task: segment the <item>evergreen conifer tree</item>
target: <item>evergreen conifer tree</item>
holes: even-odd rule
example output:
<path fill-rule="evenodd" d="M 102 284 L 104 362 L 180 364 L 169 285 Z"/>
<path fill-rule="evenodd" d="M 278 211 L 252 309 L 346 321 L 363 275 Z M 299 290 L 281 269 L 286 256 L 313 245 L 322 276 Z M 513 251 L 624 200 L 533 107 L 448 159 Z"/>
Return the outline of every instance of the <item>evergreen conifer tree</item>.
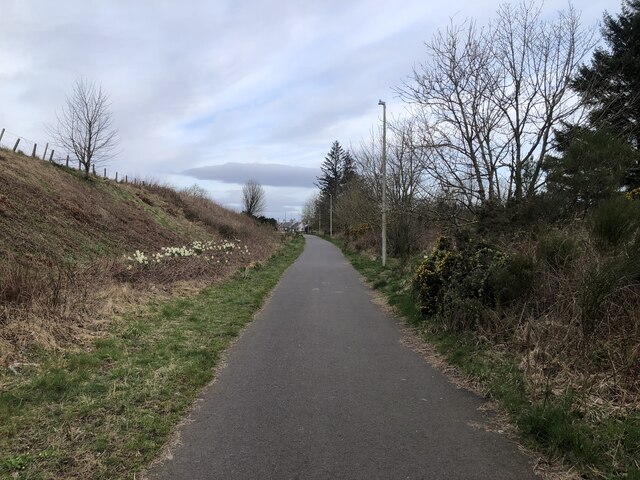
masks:
<path fill-rule="evenodd" d="M 334 141 L 330 150 L 321 166 L 322 175 L 317 180 L 317 184 L 316 184 L 321 191 L 323 196 L 332 195 L 336 196 L 342 183 L 344 150 L 338 141 Z"/>
<path fill-rule="evenodd" d="M 640 0 L 625 0 L 621 13 L 615 16 L 605 12 L 602 33 L 608 48 L 604 49 L 600 48 L 595 51 L 591 64 L 583 66 L 573 83 L 573 88 L 580 93 L 583 101 L 590 109 L 590 122 L 593 127 L 615 132 L 638 149 L 640 149 Z M 626 182 L 628 186 L 633 187 L 640 185 L 640 164 L 636 164 L 629 172 Z"/>

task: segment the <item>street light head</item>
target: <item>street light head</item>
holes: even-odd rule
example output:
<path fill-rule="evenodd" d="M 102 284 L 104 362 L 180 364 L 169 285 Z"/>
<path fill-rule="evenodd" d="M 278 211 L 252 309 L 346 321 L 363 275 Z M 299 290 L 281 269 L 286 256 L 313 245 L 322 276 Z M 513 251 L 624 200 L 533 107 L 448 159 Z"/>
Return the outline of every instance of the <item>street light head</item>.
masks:
<path fill-rule="evenodd" d="M 379 100 L 378 105 L 380 105 L 384 106 L 385 104 L 385 102 L 381 100 Z"/>

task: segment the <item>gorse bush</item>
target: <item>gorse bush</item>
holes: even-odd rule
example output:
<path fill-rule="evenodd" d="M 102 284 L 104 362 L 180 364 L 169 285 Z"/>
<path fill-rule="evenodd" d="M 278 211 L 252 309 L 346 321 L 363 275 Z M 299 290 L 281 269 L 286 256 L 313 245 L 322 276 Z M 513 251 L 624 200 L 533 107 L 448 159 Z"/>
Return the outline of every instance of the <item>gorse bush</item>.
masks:
<path fill-rule="evenodd" d="M 599 246 L 604 249 L 611 248 L 618 248 L 629 242 L 634 236 L 640 226 L 640 202 L 632 201 L 621 196 L 615 196 L 601 203 L 592 213 L 590 220 L 591 233 Z"/>
<path fill-rule="evenodd" d="M 504 255 L 490 266 L 489 273 L 488 282 L 490 286 L 496 306 L 506 306 L 517 300 L 522 298 L 530 291 L 534 281 L 535 276 L 534 263 L 531 258 L 521 253 L 509 255 Z"/>
<path fill-rule="evenodd" d="M 452 248 L 452 244 L 450 239 L 446 237 L 439 237 L 430 255 L 427 255 L 417 269 L 413 283 L 419 297 L 421 310 L 423 314 L 430 315 L 436 313 L 438 304 L 438 300 L 442 288 L 448 284 L 456 262 L 456 255 Z"/>
<path fill-rule="evenodd" d="M 353 226 L 347 227 L 346 232 L 347 236 L 351 238 L 357 238 L 363 235 L 371 230 L 371 226 L 367 223 L 364 223 Z"/>
<path fill-rule="evenodd" d="M 553 268 L 558 269 L 564 268 L 573 262 L 579 254 L 579 246 L 575 239 L 559 231 L 555 231 L 539 239 L 536 248 L 536 255 L 539 260 L 544 262 Z"/>
<path fill-rule="evenodd" d="M 629 200 L 640 200 L 640 187 L 634 189 L 629 191 L 625 194 L 625 198 Z"/>
<path fill-rule="evenodd" d="M 475 330 L 481 325 L 485 325 L 491 316 L 490 311 L 500 305 L 506 305 L 525 294 L 533 284 L 534 270 L 533 260 L 521 255 L 507 255 L 495 246 L 464 234 L 457 237 L 455 247 L 449 238 L 440 237 L 431 253 L 427 255 L 417 269 L 413 284 L 418 296 L 422 312 L 426 315 L 434 315 L 440 323 L 450 330 Z"/>
<path fill-rule="evenodd" d="M 495 303 L 495 297 L 491 277 L 492 272 L 504 260 L 504 254 L 492 245 L 482 242 L 469 242 L 458 250 L 457 261 L 447 289 L 454 292 L 461 298 L 477 299 L 484 305 L 493 307 Z"/>

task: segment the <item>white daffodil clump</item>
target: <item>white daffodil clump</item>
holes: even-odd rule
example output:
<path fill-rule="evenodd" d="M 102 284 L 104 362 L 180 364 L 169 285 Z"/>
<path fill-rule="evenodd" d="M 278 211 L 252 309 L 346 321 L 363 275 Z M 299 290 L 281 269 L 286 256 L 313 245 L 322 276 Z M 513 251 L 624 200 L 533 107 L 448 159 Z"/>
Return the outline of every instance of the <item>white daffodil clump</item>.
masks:
<path fill-rule="evenodd" d="M 127 257 L 127 260 L 140 264 L 146 264 L 150 263 L 145 253 L 138 250 L 136 250 L 132 257 Z"/>
<path fill-rule="evenodd" d="M 220 254 L 224 255 L 224 264 L 229 263 L 228 256 L 235 253 L 244 256 L 250 256 L 249 247 L 241 244 L 240 240 L 236 239 L 234 241 L 226 240 L 222 240 L 218 242 L 212 241 L 194 241 L 190 246 L 170 247 L 163 247 L 160 252 L 156 252 L 148 257 L 145 253 L 138 250 L 131 256 L 127 256 L 126 259 L 130 263 L 127 268 L 130 269 L 135 265 L 147 265 L 151 262 L 157 264 L 161 263 L 168 258 L 204 256 L 209 261 L 217 261 L 217 263 L 222 263 L 216 256 Z"/>

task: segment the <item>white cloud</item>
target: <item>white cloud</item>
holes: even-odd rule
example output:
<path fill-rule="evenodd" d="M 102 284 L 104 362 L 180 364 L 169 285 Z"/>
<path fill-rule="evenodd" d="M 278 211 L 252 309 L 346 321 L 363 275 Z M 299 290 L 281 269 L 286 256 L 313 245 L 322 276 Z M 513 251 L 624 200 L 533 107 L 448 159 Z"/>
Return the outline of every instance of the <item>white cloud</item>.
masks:
<path fill-rule="evenodd" d="M 392 90 L 424 56 L 423 42 L 451 18 L 476 17 L 480 23 L 490 18 L 502 0 L 453 0 L 439 4 L 417 0 L 396 3 L 380 0 L 305 2 L 294 0 L 235 1 L 231 0 L 153 1 L 43 0 L 4 0 L 0 22 L 0 127 L 46 143 L 45 123 L 55 121 L 55 110 L 61 107 L 74 79 L 80 75 L 100 82 L 111 97 L 115 121 L 120 131 L 122 152 L 108 168 L 145 178 L 152 177 L 186 186 L 194 179 L 179 173 L 192 168 L 248 162 L 318 168 L 333 141 L 357 144 L 379 120 L 378 98 L 386 99 L 391 115 L 403 109 Z M 274 211 L 294 206 L 298 211 L 312 190 L 307 188 L 268 187 Z M 588 24 L 599 21 L 603 10 L 619 11 L 619 0 L 605 0 L 584 6 L 583 20 Z M 239 205 L 241 190 L 220 182 L 202 181 L 230 205 Z M 565 0 L 547 0 L 544 11 L 551 12 L 567 7 Z"/>

